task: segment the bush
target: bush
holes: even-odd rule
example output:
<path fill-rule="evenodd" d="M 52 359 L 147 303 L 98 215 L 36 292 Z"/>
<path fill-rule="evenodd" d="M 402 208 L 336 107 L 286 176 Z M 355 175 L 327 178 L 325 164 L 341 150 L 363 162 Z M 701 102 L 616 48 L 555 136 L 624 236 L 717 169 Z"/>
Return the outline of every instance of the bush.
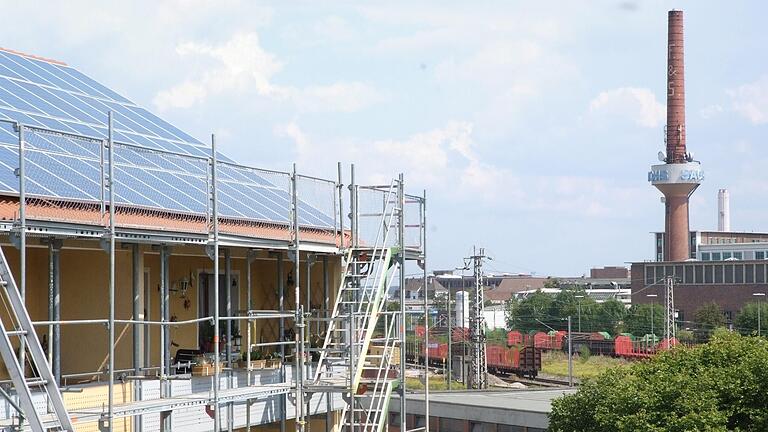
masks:
<path fill-rule="evenodd" d="M 586 381 L 575 394 L 553 400 L 549 432 L 623 432 L 646 431 L 660 432 L 707 431 L 732 431 L 755 432 L 768 430 L 768 397 L 765 390 L 768 385 L 768 344 L 765 339 L 744 337 L 733 333 L 715 331 L 710 343 L 692 348 L 679 347 L 655 356 L 647 361 L 634 363 L 627 367 L 609 369 L 593 380 Z"/>
<path fill-rule="evenodd" d="M 678 330 L 676 333 L 677 340 L 683 343 L 690 344 L 694 343 L 696 340 L 695 336 L 693 331 L 687 330 Z"/>
<path fill-rule="evenodd" d="M 579 349 L 579 354 L 580 360 L 584 362 L 588 361 L 591 356 L 591 352 L 588 346 L 586 345 L 581 345 Z"/>

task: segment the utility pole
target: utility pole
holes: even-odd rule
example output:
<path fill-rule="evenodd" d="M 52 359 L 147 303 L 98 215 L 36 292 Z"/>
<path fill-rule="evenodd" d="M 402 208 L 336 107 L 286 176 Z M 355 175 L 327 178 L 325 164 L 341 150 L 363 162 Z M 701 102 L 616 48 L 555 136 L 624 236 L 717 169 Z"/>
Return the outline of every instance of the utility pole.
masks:
<path fill-rule="evenodd" d="M 753 293 L 753 296 L 757 297 L 757 333 L 758 337 L 761 336 L 761 298 L 766 296 L 766 293 Z"/>
<path fill-rule="evenodd" d="M 654 335 L 653 338 L 654 344 L 656 339 L 657 338 L 655 338 L 654 325 L 654 308 L 655 304 L 654 301 L 656 300 L 652 300 L 651 305 L 651 334 Z M 654 299 L 657 297 L 657 294 L 647 294 L 646 297 Z"/>
<path fill-rule="evenodd" d="M 673 276 L 667 276 L 665 281 L 666 301 L 666 310 L 665 335 L 668 345 L 674 337 L 676 339 L 675 320 L 674 291 L 674 280 Z"/>
<path fill-rule="evenodd" d="M 447 318 L 448 348 L 447 369 L 446 373 L 447 379 L 447 388 L 450 392 L 452 384 L 452 356 L 453 358 L 452 335 L 451 300 L 451 287 L 449 283 L 447 293 Z"/>
<path fill-rule="evenodd" d="M 472 350 L 471 371 L 469 384 L 472 388 L 479 389 L 486 389 L 488 385 L 487 371 L 486 345 L 484 315 L 484 296 L 483 291 L 484 279 L 482 267 L 485 257 L 484 248 L 479 248 L 479 251 L 473 247 L 473 255 L 465 259 L 465 268 L 468 268 L 471 261 L 474 277 L 475 292 L 473 298 L 473 304 L 471 308 L 470 317 Z"/>
<path fill-rule="evenodd" d="M 581 332 L 581 299 L 584 298 L 584 295 L 575 295 L 576 300 L 577 298 L 578 318 L 578 332 Z"/>
<path fill-rule="evenodd" d="M 568 315 L 568 387 L 573 387 L 573 338 L 571 334 L 571 317 L 572 316 Z"/>

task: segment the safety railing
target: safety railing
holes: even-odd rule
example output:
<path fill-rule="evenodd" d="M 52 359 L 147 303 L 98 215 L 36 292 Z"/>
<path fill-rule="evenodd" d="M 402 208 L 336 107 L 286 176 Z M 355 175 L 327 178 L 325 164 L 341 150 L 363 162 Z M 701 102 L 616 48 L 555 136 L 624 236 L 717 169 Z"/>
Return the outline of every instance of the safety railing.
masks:
<path fill-rule="evenodd" d="M 114 149 L 114 166 L 112 183 L 115 190 L 116 224 L 121 227 L 146 228 L 201 234 L 209 232 L 212 215 L 212 197 L 216 195 L 221 233 L 247 237 L 290 240 L 292 187 L 290 173 L 251 167 L 223 160 L 217 160 L 217 181 L 212 181 L 212 157 L 182 153 L 113 141 L 111 147 L 107 137 L 85 136 L 19 124 L 0 118 L 0 128 L 4 134 L 15 133 L 18 137 L 18 145 L 0 144 L 0 156 L 19 161 L 18 165 L 9 167 L 17 174 L 15 178 L 0 177 L 0 189 L 10 194 L 18 194 L 24 182 L 26 214 L 29 219 L 107 226 L 109 187 L 109 152 Z M 298 226 L 306 239 L 316 243 L 340 244 L 340 233 L 338 182 L 297 174 Z"/>

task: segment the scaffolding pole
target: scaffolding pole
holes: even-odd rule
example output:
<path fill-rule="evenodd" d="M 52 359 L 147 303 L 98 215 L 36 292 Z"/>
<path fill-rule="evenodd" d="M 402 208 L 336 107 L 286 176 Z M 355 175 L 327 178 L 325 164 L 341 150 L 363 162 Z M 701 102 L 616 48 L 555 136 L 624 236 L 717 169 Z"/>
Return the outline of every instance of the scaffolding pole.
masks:
<path fill-rule="evenodd" d="M 213 432 L 219 432 L 220 424 L 220 407 L 219 402 L 220 380 L 220 351 L 219 340 L 220 336 L 219 289 L 219 233 L 218 210 L 217 181 L 217 160 L 215 135 L 211 135 L 211 199 L 213 234 L 214 287 L 214 335 L 213 339 L 214 349 L 214 427 Z"/>
<path fill-rule="evenodd" d="M 170 334 L 170 279 L 169 262 L 170 254 L 168 246 L 160 245 L 160 265 L 161 287 L 160 299 L 161 307 L 161 327 L 160 331 L 161 341 L 161 350 L 160 354 L 161 358 L 160 379 L 161 397 L 167 398 L 171 396 L 171 383 L 168 379 L 171 375 L 171 366 L 170 347 L 171 343 Z M 170 411 L 163 411 L 161 414 L 161 430 L 165 432 L 171 431 L 171 415 Z"/>
<path fill-rule="evenodd" d="M 400 310 L 400 375 L 401 379 L 400 386 L 400 431 L 407 431 L 406 416 L 406 355 L 405 351 L 406 343 L 406 333 L 405 320 L 406 316 L 405 297 L 405 233 L 404 229 L 405 225 L 405 212 L 404 175 L 400 173 L 398 179 L 397 204 L 399 208 L 398 211 L 398 232 L 399 254 L 400 267 L 399 272 Z"/>
<path fill-rule="evenodd" d="M 18 129 L 19 153 L 19 169 L 18 173 L 19 179 L 19 238 L 20 260 L 20 278 L 19 291 L 22 302 L 26 305 L 26 173 L 25 154 L 26 150 L 25 145 L 25 127 L 20 123 L 16 125 Z M 20 337 L 19 344 L 19 362 L 21 369 L 22 376 L 25 376 L 25 339 Z"/>
<path fill-rule="evenodd" d="M 113 125 L 113 112 L 109 110 L 108 117 L 108 134 L 109 156 L 108 178 L 109 196 L 109 232 L 108 236 L 109 244 L 109 341 L 109 358 L 108 367 L 109 371 L 108 398 L 108 431 L 113 432 L 114 410 L 114 363 L 115 349 L 114 345 L 115 341 L 115 225 L 114 176 L 114 156 Z"/>
<path fill-rule="evenodd" d="M 278 291 L 279 303 L 279 309 L 281 312 L 285 310 L 285 287 L 284 264 L 282 252 L 277 252 Z M 287 412 L 287 395 L 284 394 L 280 396 L 279 410 L 280 408 L 280 432 L 286 432 L 287 426 L 286 422 Z M 281 355 L 280 376 L 281 381 L 284 382 L 287 380 L 287 374 L 285 362 L 286 358 L 285 344 L 280 344 Z M 282 315 L 279 320 L 279 331 L 278 340 L 285 343 L 285 319 Z"/>
<path fill-rule="evenodd" d="M 355 348 L 354 342 L 355 317 L 353 304 L 349 303 L 346 307 L 348 314 L 348 322 L 349 330 L 347 334 L 347 342 L 349 349 L 349 418 L 350 432 L 355 432 L 355 414 L 354 397 L 357 389 L 353 388 L 354 382 Z M 350 164 L 350 220 L 352 243 L 352 248 L 359 248 L 359 224 L 357 208 L 358 204 L 358 187 L 356 183 L 355 170 L 355 164 Z M 359 301 L 360 291 L 355 291 L 352 297 L 355 301 Z M 358 266 L 356 264 L 352 266 L 353 275 L 357 275 Z M 354 283 L 359 287 L 359 281 L 356 279 Z M 354 260 L 358 258 L 353 256 L 350 258 Z"/>
<path fill-rule="evenodd" d="M 425 345 L 428 350 L 429 342 L 429 287 L 427 279 L 426 240 L 426 190 L 424 190 L 420 208 L 421 242 L 421 248 L 422 258 L 421 262 L 422 270 L 424 294 L 425 339 Z M 430 426 L 429 401 L 429 370 L 428 351 L 425 353 L 425 432 L 429 432 Z"/>
<path fill-rule="evenodd" d="M 227 317 L 233 317 L 232 304 L 232 287 L 233 283 L 232 274 L 231 248 L 224 249 L 225 271 L 225 291 L 226 313 Z M 233 363 L 232 352 L 232 320 L 228 318 L 226 322 L 225 351 L 227 369 L 227 388 L 231 389 L 233 385 L 232 367 Z M 231 402 L 227 404 L 227 431 L 232 432 L 234 425 L 233 420 L 234 408 Z"/>
<path fill-rule="evenodd" d="M 140 249 L 139 244 L 131 244 L 132 258 L 132 316 L 133 320 L 139 320 L 141 312 L 140 310 L 141 294 L 141 279 L 142 275 Z M 135 376 L 139 376 L 143 365 L 140 348 L 140 336 L 141 326 L 134 324 L 132 328 L 133 340 L 133 372 Z M 134 432 L 141 432 L 142 428 L 142 416 L 134 416 L 133 421 L 133 428 Z M 140 381 L 134 382 L 134 400 L 141 400 L 141 395 L 142 385 Z"/>
<path fill-rule="evenodd" d="M 255 251 L 249 249 L 246 255 L 246 307 L 248 311 L 253 310 L 252 292 L 252 265 L 255 259 Z M 251 351 L 252 338 L 252 334 L 251 330 L 252 324 L 250 320 L 247 321 L 246 336 L 246 385 L 248 386 L 252 385 Z M 252 401 L 248 400 L 246 403 L 246 432 L 251 432 L 251 409 Z"/>
<path fill-rule="evenodd" d="M 323 306 L 324 312 L 322 317 L 326 319 L 324 326 L 324 332 L 328 332 L 330 322 L 326 320 L 330 317 L 329 311 L 330 305 L 330 275 L 328 267 L 328 256 L 323 254 L 322 259 L 323 285 Z M 332 405 L 331 392 L 325 393 L 326 399 L 326 407 L 325 430 L 327 432 L 331 432 L 332 428 L 331 421 L 332 423 Z"/>
<path fill-rule="evenodd" d="M 62 244 L 62 240 L 51 237 L 45 240 L 48 246 L 49 270 L 49 308 L 48 315 L 50 323 L 48 325 L 48 339 L 47 343 L 48 355 L 48 360 L 57 385 L 61 384 L 60 361 L 60 323 L 60 287 L 60 255 Z"/>
<path fill-rule="evenodd" d="M 342 162 L 337 162 L 337 176 L 338 200 L 339 222 L 339 230 L 340 236 L 339 245 L 339 249 L 342 250 L 344 249 L 344 217 L 343 194 Z M 328 309 L 326 306 L 326 310 Z"/>
<path fill-rule="evenodd" d="M 294 263 L 294 290 L 295 320 L 294 325 L 297 330 L 294 337 L 295 341 L 295 350 L 294 355 L 295 359 L 294 376 L 296 386 L 295 417 L 295 428 L 296 432 L 302 432 L 304 429 L 304 408 L 303 371 L 304 367 L 303 350 L 303 338 L 304 334 L 303 313 L 301 304 L 300 273 L 300 241 L 299 237 L 297 183 L 296 165 L 294 162 L 291 177 L 291 190 L 292 198 L 291 205 L 292 248 Z"/>

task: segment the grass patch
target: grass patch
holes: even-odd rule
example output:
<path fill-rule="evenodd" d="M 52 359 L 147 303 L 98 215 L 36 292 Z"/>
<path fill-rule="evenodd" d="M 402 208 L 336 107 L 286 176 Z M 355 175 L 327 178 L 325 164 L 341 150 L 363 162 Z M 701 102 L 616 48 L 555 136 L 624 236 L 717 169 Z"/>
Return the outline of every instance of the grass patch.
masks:
<path fill-rule="evenodd" d="M 430 377 L 429 384 L 430 390 L 447 390 L 447 384 L 445 380 L 441 377 Z M 406 378 L 406 389 L 411 390 L 424 390 L 424 385 L 420 379 L 410 377 L 412 378 Z M 465 389 L 465 387 L 462 383 L 458 382 L 452 383 L 451 388 L 453 390 Z"/>
<path fill-rule="evenodd" d="M 588 378 L 595 377 L 608 368 L 625 365 L 627 361 L 623 359 L 597 355 L 586 356 L 588 357 L 573 358 L 573 371 L 574 377 L 581 378 Z M 568 360 L 566 354 L 558 351 L 550 351 L 542 354 L 542 373 L 549 375 L 564 377 L 568 377 Z"/>

